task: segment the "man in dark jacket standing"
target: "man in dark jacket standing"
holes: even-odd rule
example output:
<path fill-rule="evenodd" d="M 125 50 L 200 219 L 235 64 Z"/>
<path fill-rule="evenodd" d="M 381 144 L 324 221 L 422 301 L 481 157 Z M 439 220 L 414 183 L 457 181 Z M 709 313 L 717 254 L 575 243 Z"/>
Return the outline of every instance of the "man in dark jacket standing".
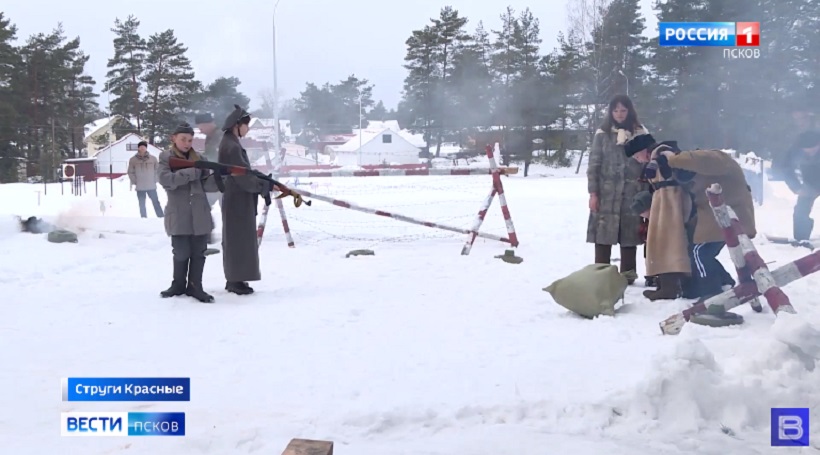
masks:
<path fill-rule="evenodd" d="M 217 161 L 218 155 L 218 149 L 221 137 L 221 132 L 215 122 L 213 116 L 210 112 L 197 114 L 195 117 L 195 123 L 200 132 L 206 136 L 203 152 L 204 157 L 211 161 Z"/>
<path fill-rule="evenodd" d="M 256 218 L 259 195 L 269 195 L 272 190 L 272 183 L 252 175 L 226 176 L 223 198 L 222 212 L 223 230 L 222 240 L 224 273 L 227 281 L 225 289 L 239 295 L 246 295 L 254 292 L 247 282 L 261 280 L 256 229 Z M 246 151 L 242 146 L 239 139 L 249 131 L 250 114 L 236 104 L 235 109 L 226 119 L 222 129 L 225 133 L 219 145 L 218 161 L 223 164 L 250 167 L 250 162 Z"/>
<path fill-rule="evenodd" d="M 814 221 L 810 216 L 815 201 L 820 195 L 820 131 L 810 130 L 800 134 L 795 145 L 795 149 L 786 157 L 782 169 L 783 177 L 790 190 L 798 196 L 793 213 L 793 231 L 794 239 L 798 241 L 809 240 L 814 226 Z M 801 176 L 796 175 L 798 169 Z"/>
<path fill-rule="evenodd" d="M 203 156 L 210 161 L 218 162 L 218 150 L 219 142 L 221 138 L 220 131 L 215 122 L 213 116 L 210 112 L 197 114 L 195 117 L 195 123 L 200 132 L 206 136 L 203 152 Z M 221 209 L 222 193 L 207 193 L 208 201 L 211 207 L 219 200 Z M 217 254 L 219 250 L 212 248 L 208 248 L 205 253 L 207 255 Z M 212 232 L 208 238 L 208 244 L 214 244 L 217 240 Z"/>

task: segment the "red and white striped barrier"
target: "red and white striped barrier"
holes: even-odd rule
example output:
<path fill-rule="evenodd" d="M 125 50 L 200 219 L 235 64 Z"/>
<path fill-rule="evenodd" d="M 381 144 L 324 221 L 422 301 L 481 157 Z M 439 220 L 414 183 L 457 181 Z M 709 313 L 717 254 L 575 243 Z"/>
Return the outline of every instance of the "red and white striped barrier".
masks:
<path fill-rule="evenodd" d="M 498 196 L 509 238 L 509 243 L 514 247 L 518 247 L 518 240 L 504 193 L 503 185 L 501 179 L 502 170 L 497 165 L 494 154 L 494 149 L 492 145 L 487 145 L 486 151 L 492 175 L 493 183 L 492 190 L 484 202 L 475 220 L 468 239 L 462 250 L 461 254 L 465 256 L 469 254 L 476 237 L 494 197 Z M 498 149 L 498 143 L 494 146 Z"/>
<path fill-rule="evenodd" d="M 722 189 L 719 184 L 714 184 L 706 191 L 709 201 L 718 222 L 726 238 L 732 241 L 734 247 L 728 244 L 730 251 L 734 250 L 736 255 L 742 255 L 745 265 L 757 286 L 759 291 L 766 299 L 769 305 L 776 314 L 782 311 L 796 313 L 791 305 L 788 297 L 776 284 L 767 266 L 756 250 L 752 242 L 744 231 L 735 212 L 723 202 Z"/>
<path fill-rule="evenodd" d="M 736 222 L 736 226 L 740 226 L 737 216 L 731 207 L 726 206 L 722 197 L 722 188 L 716 184 L 707 193 L 707 197 L 712 208 L 713 213 L 720 226 L 731 258 L 736 268 L 738 279 L 740 283 L 754 283 L 755 281 L 745 257 L 745 252 L 740 242 L 741 237 L 745 238 L 748 242 L 744 242 L 744 244 L 752 245 L 751 241 L 746 234 L 742 232 L 738 233 L 733 228 L 733 223 Z M 762 306 L 757 296 L 751 300 L 750 305 L 755 312 L 762 312 Z"/>
<path fill-rule="evenodd" d="M 732 244 L 728 243 L 733 260 L 742 256 L 744 267 L 753 280 L 740 283 L 732 289 L 710 298 L 703 302 L 698 302 L 692 307 L 668 318 L 660 323 L 662 333 L 669 335 L 678 334 L 692 316 L 707 313 L 712 306 L 719 306 L 726 311 L 753 300 L 763 295 L 776 315 L 782 312 L 796 313 L 786 294 L 780 288 L 790 283 L 820 270 L 820 250 L 783 266 L 771 272 L 759 255 L 751 241 L 744 232 L 734 211 L 724 203 L 722 196 L 722 188 L 716 184 L 706 192 L 717 221 L 723 230 L 727 240 L 733 238 Z"/>
<path fill-rule="evenodd" d="M 299 189 L 292 191 L 306 197 L 330 203 L 336 206 L 357 211 L 383 216 L 410 223 L 464 234 L 472 234 L 471 230 L 425 221 L 410 217 L 386 211 L 360 206 L 350 202 L 316 194 L 306 190 Z M 510 239 L 486 233 L 479 232 L 475 234 L 480 237 L 507 243 L 511 243 Z"/>
<path fill-rule="evenodd" d="M 287 243 L 289 247 L 294 248 L 295 244 L 291 235 L 287 218 L 283 203 L 281 199 L 275 199 L 276 204 L 278 209 L 286 238 Z M 269 211 L 269 206 L 266 205 L 263 210 L 257 229 L 257 245 L 260 246 L 263 238 Z M 266 163 L 269 169 L 273 169 L 274 175 L 280 169 L 284 161 L 285 149 L 282 149 L 278 158 L 276 166 L 273 166 L 271 162 L 270 155 L 266 153 Z"/>
<path fill-rule="evenodd" d="M 489 175 L 494 173 L 493 168 L 425 168 L 423 169 L 383 169 L 361 170 L 341 170 L 325 171 L 293 170 L 279 174 L 279 177 L 317 178 L 324 177 L 356 177 L 379 176 L 448 176 L 471 175 Z M 503 174 L 515 174 L 519 171 L 517 167 L 504 167 L 498 171 Z"/>
<path fill-rule="evenodd" d="M 317 194 L 301 189 L 291 189 L 295 193 L 332 204 L 340 207 L 387 217 L 414 224 L 465 234 L 470 236 L 462 251 L 462 255 L 468 255 L 476 237 L 480 237 L 508 243 L 515 247 L 519 244 L 509 211 L 500 176 L 518 173 L 518 167 L 498 167 L 494 155 L 492 145 L 488 145 L 486 150 L 489 161 L 490 168 L 484 169 L 477 168 L 449 169 L 411 168 L 404 166 L 397 167 L 356 170 L 289 170 L 277 174 L 277 177 L 346 177 L 369 176 L 417 176 L 440 175 L 492 175 L 492 189 L 489 195 L 484 201 L 478 216 L 470 230 L 422 220 L 386 211 L 364 207 L 345 201 Z M 496 194 L 498 196 L 508 233 L 508 238 L 480 232 L 480 227 Z M 281 200 L 276 199 L 289 247 L 294 246 Z M 267 218 L 268 209 L 266 205 L 257 230 L 258 243 L 261 243 Z M 279 160 L 275 169 L 267 158 L 267 168 L 279 170 L 283 160 Z"/>

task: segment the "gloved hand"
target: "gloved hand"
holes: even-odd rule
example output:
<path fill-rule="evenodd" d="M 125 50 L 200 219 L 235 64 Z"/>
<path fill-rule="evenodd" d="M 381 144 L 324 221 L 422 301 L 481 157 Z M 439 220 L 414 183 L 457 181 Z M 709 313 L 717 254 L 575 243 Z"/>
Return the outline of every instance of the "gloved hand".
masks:
<path fill-rule="evenodd" d="M 674 155 L 672 152 L 663 152 L 655 159 L 658 165 L 658 169 L 664 179 L 670 179 L 672 176 L 672 170 L 668 162 L 668 157 L 667 153 Z"/>

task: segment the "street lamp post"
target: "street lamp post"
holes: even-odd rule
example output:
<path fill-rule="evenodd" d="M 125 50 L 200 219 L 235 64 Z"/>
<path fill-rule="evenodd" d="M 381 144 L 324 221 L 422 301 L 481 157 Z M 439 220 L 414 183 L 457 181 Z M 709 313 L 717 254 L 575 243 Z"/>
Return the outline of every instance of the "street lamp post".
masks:
<path fill-rule="evenodd" d="M 358 153 L 359 157 L 359 166 L 362 166 L 362 139 L 363 135 L 362 126 L 362 96 L 360 93 L 359 98 L 359 149 Z"/>
<path fill-rule="evenodd" d="M 273 102 L 274 116 L 274 137 L 275 157 L 275 161 L 278 165 L 281 156 L 280 132 L 278 99 L 278 88 L 276 54 L 276 25 L 275 27 L 276 10 L 280 0 L 277 0 L 275 4 L 272 18 L 273 26 L 273 84 L 274 98 Z"/>
<path fill-rule="evenodd" d="M 624 74 L 622 70 L 618 70 L 619 74 L 623 76 L 625 80 L 626 84 L 626 95 L 629 96 L 629 81 L 628 77 Z"/>

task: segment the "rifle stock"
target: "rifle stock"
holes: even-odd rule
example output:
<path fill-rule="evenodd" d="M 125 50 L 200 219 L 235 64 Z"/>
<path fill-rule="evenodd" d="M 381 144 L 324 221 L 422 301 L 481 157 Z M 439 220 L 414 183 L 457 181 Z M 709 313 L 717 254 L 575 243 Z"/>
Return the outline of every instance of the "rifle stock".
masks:
<path fill-rule="evenodd" d="M 242 166 L 224 164 L 205 160 L 192 161 L 170 156 L 169 161 L 169 166 L 172 171 L 189 168 L 208 169 L 219 175 L 230 175 L 234 176 L 245 175 L 253 175 L 269 182 L 282 194 L 276 197 L 279 198 L 289 196 L 293 196 L 295 206 L 298 207 L 302 204 L 303 200 L 301 195 L 293 191 L 283 184 L 272 178 L 272 177 L 254 169 Z M 304 201 L 308 206 L 312 205 L 312 201 Z M 266 203 L 269 198 L 267 194 Z"/>

